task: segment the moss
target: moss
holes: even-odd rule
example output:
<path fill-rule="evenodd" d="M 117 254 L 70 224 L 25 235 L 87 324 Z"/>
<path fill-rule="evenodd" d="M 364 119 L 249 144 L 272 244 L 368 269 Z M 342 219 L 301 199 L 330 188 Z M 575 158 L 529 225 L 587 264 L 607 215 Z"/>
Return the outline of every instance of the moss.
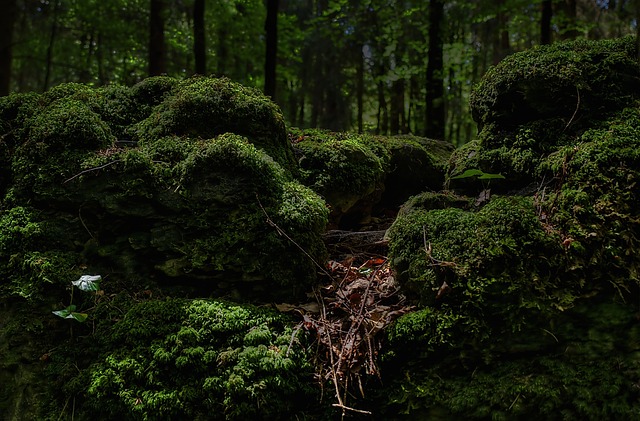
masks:
<path fill-rule="evenodd" d="M 16 207 L 0 213 L 0 275 L 3 279 L 0 287 L 5 294 L 36 300 L 42 300 L 47 292 L 57 289 L 75 279 L 80 275 L 78 268 L 80 257 L 72 250 L 62 250 L 56 247 L 62 242 L 59 238 L 61 226 L 54 221 L 49 221 L 39 212 L 33 209 L 21 207 Z"/>
<path fill-rule="evenodd" d="M 322 200 L 309 189 L 290 180 L 286 172 L 267 155 L 239 135 L 226 134 L 214 139 L 198 140 L 176 137 L 165 137 L 132 149 L 119 149 L 107 154 L 92 155 L 80 165 L 88 172 L 69 184 L 65 192 L 66 199 L 83 204 L 83 223 L 100 245 L 86 257 L 106 265 L 109 261 L 130 273 L 147 273 L 176 282 L 180 279 L 196 281 L 203 290 L 259 296 L 299 293 L 315 279 L 315 264 L 295 245 L 294 241 L 318 262 L 323 261 L 326 251 L 320 237 L 326 223 L 328 212 Z M 267 218 L 292 239 L 281 236 L 275 227 L 266 222 Z"/>
<path fill-rule="evenodd" d="M 528 288 L 536 288 L 528 282 L 541 282 L 549 277 L 551 261 L 546 258 L 535 268 L 529 266 L 545 256 L 561 254 L 560 238 L 545 233 L 529 198 L 495 198 L 480 211 L 475 212 L 454 208 L 435 210 L 419 209 L 399 217 L 390 229 L 390 257 L 399 271 L 400 279 L 412 284 L 427 302 L 434 302 L 435 293 L 446 280 L 454 290 L 458 284 L 464 290 L 458 299 L 473 295 L 479 298 L 482 290 L 490 294 L 502 294 L 515 289 L 517 283 L 522 282 Z M 506 291 L 500 290 L 502 282 Z"/>
<path fill-rule="evenodd" d="M 186 136 L 193 138 L 207 139 L 229 132 L 244 136 L 257 146 L 264 150 L 286 169 L 293 170 L 295 161 L 287 140 L 283 117 L 278 107 L 258 91 L 236 84 L 225 78 L 218 79 L 199 77 L 194 77 L 177 83 L 149 117 L 138 125 L 135 134 L 141 140 L 149 142 L 155 139 L 170 135 Z"/>
<path fill-rule="evenodd" d="M 154 106 L 160 104 L 178 82 L 178 80 L 174 78 L 166 76 L 156 76 L 154 77 L 150 77 L 138 83 L 131 88 L 131 93 L 136 102 L 148 106 Z"/>
<path fill-rule="evenodd" d="M 483 362 L 468 359 L 473 344 L 468 333 L 470 328 L 458 319 L 449 319 L 442 311 L 424 310 L 417 314 L 403 317 L 403 333 L 415 325 L 415 331 L 421 331 L 420 324 L 425 323 L 434 330 L 421 339 L 430 344 L 422 349 L 431 349 L 430 365 L 412 365 L 391 389 L 390 414 L 404 412 L 410 415 L 444 413 L 444 418 L 459 417 L 466 419 L 528 419 L 535 417 L 546 419 L 592 420 L 605 419 L 634 419 L 640 414 L 638 406 L 639 393 L 635 384 L 640 368 L 636 355 L 638 332 L 634 309 L 616 300 L 599 302 L 583 302 L 567 312 L 556 314 L 547 329 L 531 330 L 521 341 L 527 345 L 524 351 L 511 342 L 503 349 L 499 361 Z M 500 342 L 506 338 L 494 336 L 490 340 Z M 441 353 L 434 353 L 434 348 L 439 348 Z"/>
<path fill-rule="evenodd" d="M 306 185 L 311 187 L 325 198 L 330 205 L 339 213 L 344 213 L 354 206 L 361 199 L 383 189 L 384 171 L 389 158 L 388 153 L 385 149 L 373 150 L 369 145 L 373 140 L 365 140 L 362 135 L 315 130 L 308 130 L 292 136 L 302 136 L 302 140 L 296 143 L 295 147 L 298 155 L 302 182 Z"/>
<path fill-rule="evenodd" d="M 470 208 L 472 203 L 468 197 L 460 196 L 448 191 L 438 193 L 426 192 L 410 197 L 402 206 L 399 211 L 398 216 L 402 217 L 407 215 L 416 210 L 431 210 L 453 208 L 458 208 L 465 209 Z"/>
<path fill-rule="evenodd" d="M 164 301 L 150 301 L 134 305 L 103 337 L 102 352 L 95 361 L 67 380 L 66 393 L 76 395 L 75 417 L 81 419 L 124 417 L 128 419 L 245 419 L 250 416 L 265 419 L 294 418 L 309 410 L 309 399 L 318 399 L 310 385 L 312 368 L 304 349 L 295 338 L 287 318 L 279 314 L 253 307 L 206 300 L 171 299 Z"/>
<path fill-rule="evenodd" d="M 635 55 L 634 39 L 630 37 L 622 39 L 597 41 L 582 40 L 537 47 L 510 56 L 488 71 L 471 95 L 470 103 L 474 120 L 482 126 L 495 121 L 503 126 L 510 127 L 540 119 L 562 117 L 567 122 L 583 119 L 581 123 L 589 124 L 589 119 L 623 107 L 631 101 L 640 86 L 640 70 Z"/>
<path fill-rule="evenodd" d="M 453 147 L 443 142 L 411 136 L 382 137 L 363 134 L 332 132 L 324 130 L 310 130 L 290 129 L 290 134 L 300 167 L 300 177 L 302 182 L 323 196 L 332 208 L 332 220 L 340 226 L 342 216 L 347 221 L 358 219 L 371 214 L 378 208 L 396 208 L 410 196 L 425 190 L 438 190 L 442 187 L 446 164 Z"/>

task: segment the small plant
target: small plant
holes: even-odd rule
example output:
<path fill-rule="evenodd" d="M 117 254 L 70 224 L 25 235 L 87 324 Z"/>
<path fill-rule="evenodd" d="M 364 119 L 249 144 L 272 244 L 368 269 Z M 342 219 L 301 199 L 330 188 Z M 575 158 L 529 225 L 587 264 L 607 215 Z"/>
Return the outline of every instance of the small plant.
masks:
<path fill-rule="evenodd" d="M 79 322 L 83 322 L 87 319 L 88 315 L 85 313 L 76 312 L 76 305 L 73 304 L 73 300 L 74 286 L 81 290 L 86 292 L 90 291 L 95 292 L 99 290 L 99 284 L 102 279 L 100 275 L 83 275 L 77 280 L 71 282 L 72 286 L 71 293 L 70 305 L 64 309 L 55 311 L 52 313 L 64 319 L 73 319 Z"/>
<path fill-rule="evenodd" d="M 480 194 L 476 200 L 475 205 L 478 206 L 482 205 L 484 203 L 489 201 L 491 196 L 490 181 L 494 179 L 506 179 L 502 174 L 486 173 L 478 169 L 466 169 L 462 174 L 449 178 L 452 179 L 461 179 L 475 177 L 482 182 L 483 189 Z"/>

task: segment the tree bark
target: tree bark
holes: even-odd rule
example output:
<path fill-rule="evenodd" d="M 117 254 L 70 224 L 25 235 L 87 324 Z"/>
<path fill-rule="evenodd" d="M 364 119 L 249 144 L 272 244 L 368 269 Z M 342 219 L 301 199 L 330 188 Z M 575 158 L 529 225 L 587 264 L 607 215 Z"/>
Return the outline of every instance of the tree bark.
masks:
<path fill-rule="evenodd" d="M 562 18 L 559 25 L 560 38 L 563 40 L 575 39 L 579 35 L 579 31 L 577 29 L 577 0 L 563 0 L 558 5 L 561 12 Z"/>
<path fill-rule="evenodd" d="M 150 17 L 149 60 L 149 67 L 148 72 L 150 76 L 162 75 L 167 73 L 166 60 L 166 52 L 164 28 L 164 15 L 165 5 L 164 0 L 150 0 Z"/>
<path fill-rule="evenodd" d="M 193 8 L 193 16 L 194 46 L 195 74 L 206 75 L 206 47 L 205 24 L 205 0 L 195 0 Z"/>
<path fill-rule="evenodd" d="M 276 95 L 276 89 L 277 77 L 276 73 L 277 61 L 277 22 L 279 6 L 279 0 L 266 0 L 267 5 L 265 26 L 266 40 L 265 73 L 265 77 L 264 94 L 275 101 Z"/>
<path fill-rule="evenodd" d="M 358 133 L 363 133 L 364 94 L 364 57 L 362 49 L 362 45 L 358 45 L 356 53 L 357 65 L 356 71 L 357 71 L 356 91 L 357 101 L 357 121 Z"/>
<path fill-rule="evenodd" d="M 43 91 L 46 91 L 49 87 L 51 77 L 53 54 L 53 50 L 57 33 L 58 27 L 58 14 L 60 6 L 60 0 L 56 0 L 53 6 L 53 15 L 50 34 L 49 43 L 47 48 L 46 59 L 46 67 L 43 86 Z"/>
<path fill-rule="evenodd" d="M 12 63 L 13 37 L 13 32 L 17 16 L 17 0 L 8 0 L 4 2 L 4 10 L 0 15 L 0 96 L 4 96 L 9 94 L 10 90 Z"/>
<path fill-rule="evenodd" d="M 553 14 L 552 6 L 553 0 L 544 0 L 541 4 L 541 12 L 540 29 L 541 33 L 540 42 L 542 45 L 551 44 L 551 37 L 552 33 L 551 22 Z"/>
<path fill-rule="evenodd" d="M 427 91 L 426 96 L 426 125 L 425 136 L 436 139 L 444 139 L 445 135 L 444 81 L 443 80 L 443 48 L 442 23 L 444 16 L 444 0 L 431 0 L 429 4 L 429 44 L 426 87 Z"/>

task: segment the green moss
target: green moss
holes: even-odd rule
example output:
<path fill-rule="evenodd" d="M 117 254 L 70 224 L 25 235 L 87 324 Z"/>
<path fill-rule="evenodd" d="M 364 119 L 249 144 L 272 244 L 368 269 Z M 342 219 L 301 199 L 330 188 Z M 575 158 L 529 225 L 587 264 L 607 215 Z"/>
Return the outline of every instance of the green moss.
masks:
<path fill-rule="evenodd" d="M 581 123 L 589 124 L 589 119 L 623 107 L 634 98 L 634 92 L 638 92 L 640 70 L 635 55 L 634 39 L 630 37 L 622 39 L 597 41 L 582 40 L 537 47 L 510 56 L 488 71 L 479 85 L 474 89 L 470 100 L 473 117 L 481 126 L 495 121 L 506 127 L 543 119 L 562 117 L 568 124 L 577 108 L 577 114 L 574 119 L 584 119 Z"/>
<path fill-rule="evenodd" d="M 383 148 L 373 149 L 370 145 L 374 143 L 372 139 L 366 139 L 362 135 L 315 130 L 309 130 L 292 135 L 302 137 L 302 140 L 296 143 L 295 147 L 298 155 L 302 182 L 322 195 L 337 212 L 344 213 L 354 206 L 361 199 L 383 189 L 384 171 L 389 159 L 388 152 Z"/>
<path fill-rule="evenodd" d="M 283 116 L 277 106 L 259 92 L 232 82 L 224 78 L 219 79 L 199 77 L 194 77 L 177 83 L 149 117 L 138 125 L 136 134 L 141 140 L 150 142 L 157 138 L 173 135 L 204 139 L 211 138 L 229 132 L 246 137 L 254 144 L 264 150 L 286 169 L 293 170 L 294 160 L 286 135 Z"/>
<path fill-rule="evenodd" d="M 371 214 L 374 206 L 382 208 L 396 208 L 410 196 L 425 190 L 438 190 L 442 187 L 446 164 L 453 147 L 446 143 L 419 137 L 409 136 L 386 137 L 352 133 L 344 133 L 313 129 L 290 129 L 290 134 L 300 167 L 300 177 L 302 182 L 323 196 L 332 207 L 334 220 L 339 220 L 343 214 Z"/>
<path fill-rule="evenodd" d="M 520 339 L 528 348 L 520 348 L 512 340 L 501 352 L 498 360 L 488 363 L 469 358 L 474 345 L 471 339 L 475 334 L 472 326 L 465 325 L 463 320 L 446 317 L 447 311 L 425 309 L 416 314 L 403 317 L 395 330 L 402 328 L 402 336 L 410 332 L 422 332 L 420 325 L 425 323 L 432 330 L 420 339 L 426 344 L 422 349 L 431 350 L 430 364 L 417 364 L 406 370 L 391 389 L 391 405 L 386 409 L 390 414 L 404 412 L 413 416 L 440 414 L 445 418 L 458 417 L 465 419 L 529 419 L 537 417 L 545 419 L 593 420 L 606 419 L 635 419 L 640 413 L 637 403 L 640 396 L 635 384 L 640 368 L 637 358 L 638 331 L 633 308 L 618 301 L 606 301 L 599 302 L 585 302 L 566 312 L 556 314 L 546 329 L 530 330 L 526 337 Z M 492 336 L 490 340 L 496 342 L 504 341 L 505 337 Z M 398 338 L 391 335 L 392 342 Z"/>
<path fill-rule="evenodd" d="M 289 320 L 279 314 L 257 308 L 215 301 L 174 299 L 165 301 L 153 301 L 137 304 L 103 337 L 103 353 L 92 363 L 67 381 L 67 392 L 76 395 L 75 417 L 146 419 L 245 419 L 250 416 L 265 419 L 294 418 L 309 410 L 309 399 L 317 399 L 311 384 L 311 366 L 308 357 L 291 329 Z"/>
<path fill-rule="evenodd" d="M 57 238 L 60 228 L 54 221 L 47 221 L 41 213 L 33 209 L 21 207 L 16 207 L 0 214 L 0 276 L 2 280 L 0 287 L 4 293 L 10 296 L 17 296 L 30 299 L 43 299 L 45 292 L 68 285 L 71 280 L 76 280 L 80 273 L 77 267 L 80 260 L 79 256 L 71 250 L 61 250 L 55 247 L 62 241 Z"/>

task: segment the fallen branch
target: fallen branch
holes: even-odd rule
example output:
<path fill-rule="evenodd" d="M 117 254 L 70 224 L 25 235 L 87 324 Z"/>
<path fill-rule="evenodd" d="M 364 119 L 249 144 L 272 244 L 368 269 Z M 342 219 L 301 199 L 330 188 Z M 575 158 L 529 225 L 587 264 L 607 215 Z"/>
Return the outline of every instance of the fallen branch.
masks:
<path fill-rule="evenodd" d="M 63 184 L 65 184 L 82 175 L 90 172 L 95 171 L 102 169 L 119 162 L 122 162 L 122 160 L 115 160 L 100 166 L 84 170 L 68 179 L 63 182 Z"/>

